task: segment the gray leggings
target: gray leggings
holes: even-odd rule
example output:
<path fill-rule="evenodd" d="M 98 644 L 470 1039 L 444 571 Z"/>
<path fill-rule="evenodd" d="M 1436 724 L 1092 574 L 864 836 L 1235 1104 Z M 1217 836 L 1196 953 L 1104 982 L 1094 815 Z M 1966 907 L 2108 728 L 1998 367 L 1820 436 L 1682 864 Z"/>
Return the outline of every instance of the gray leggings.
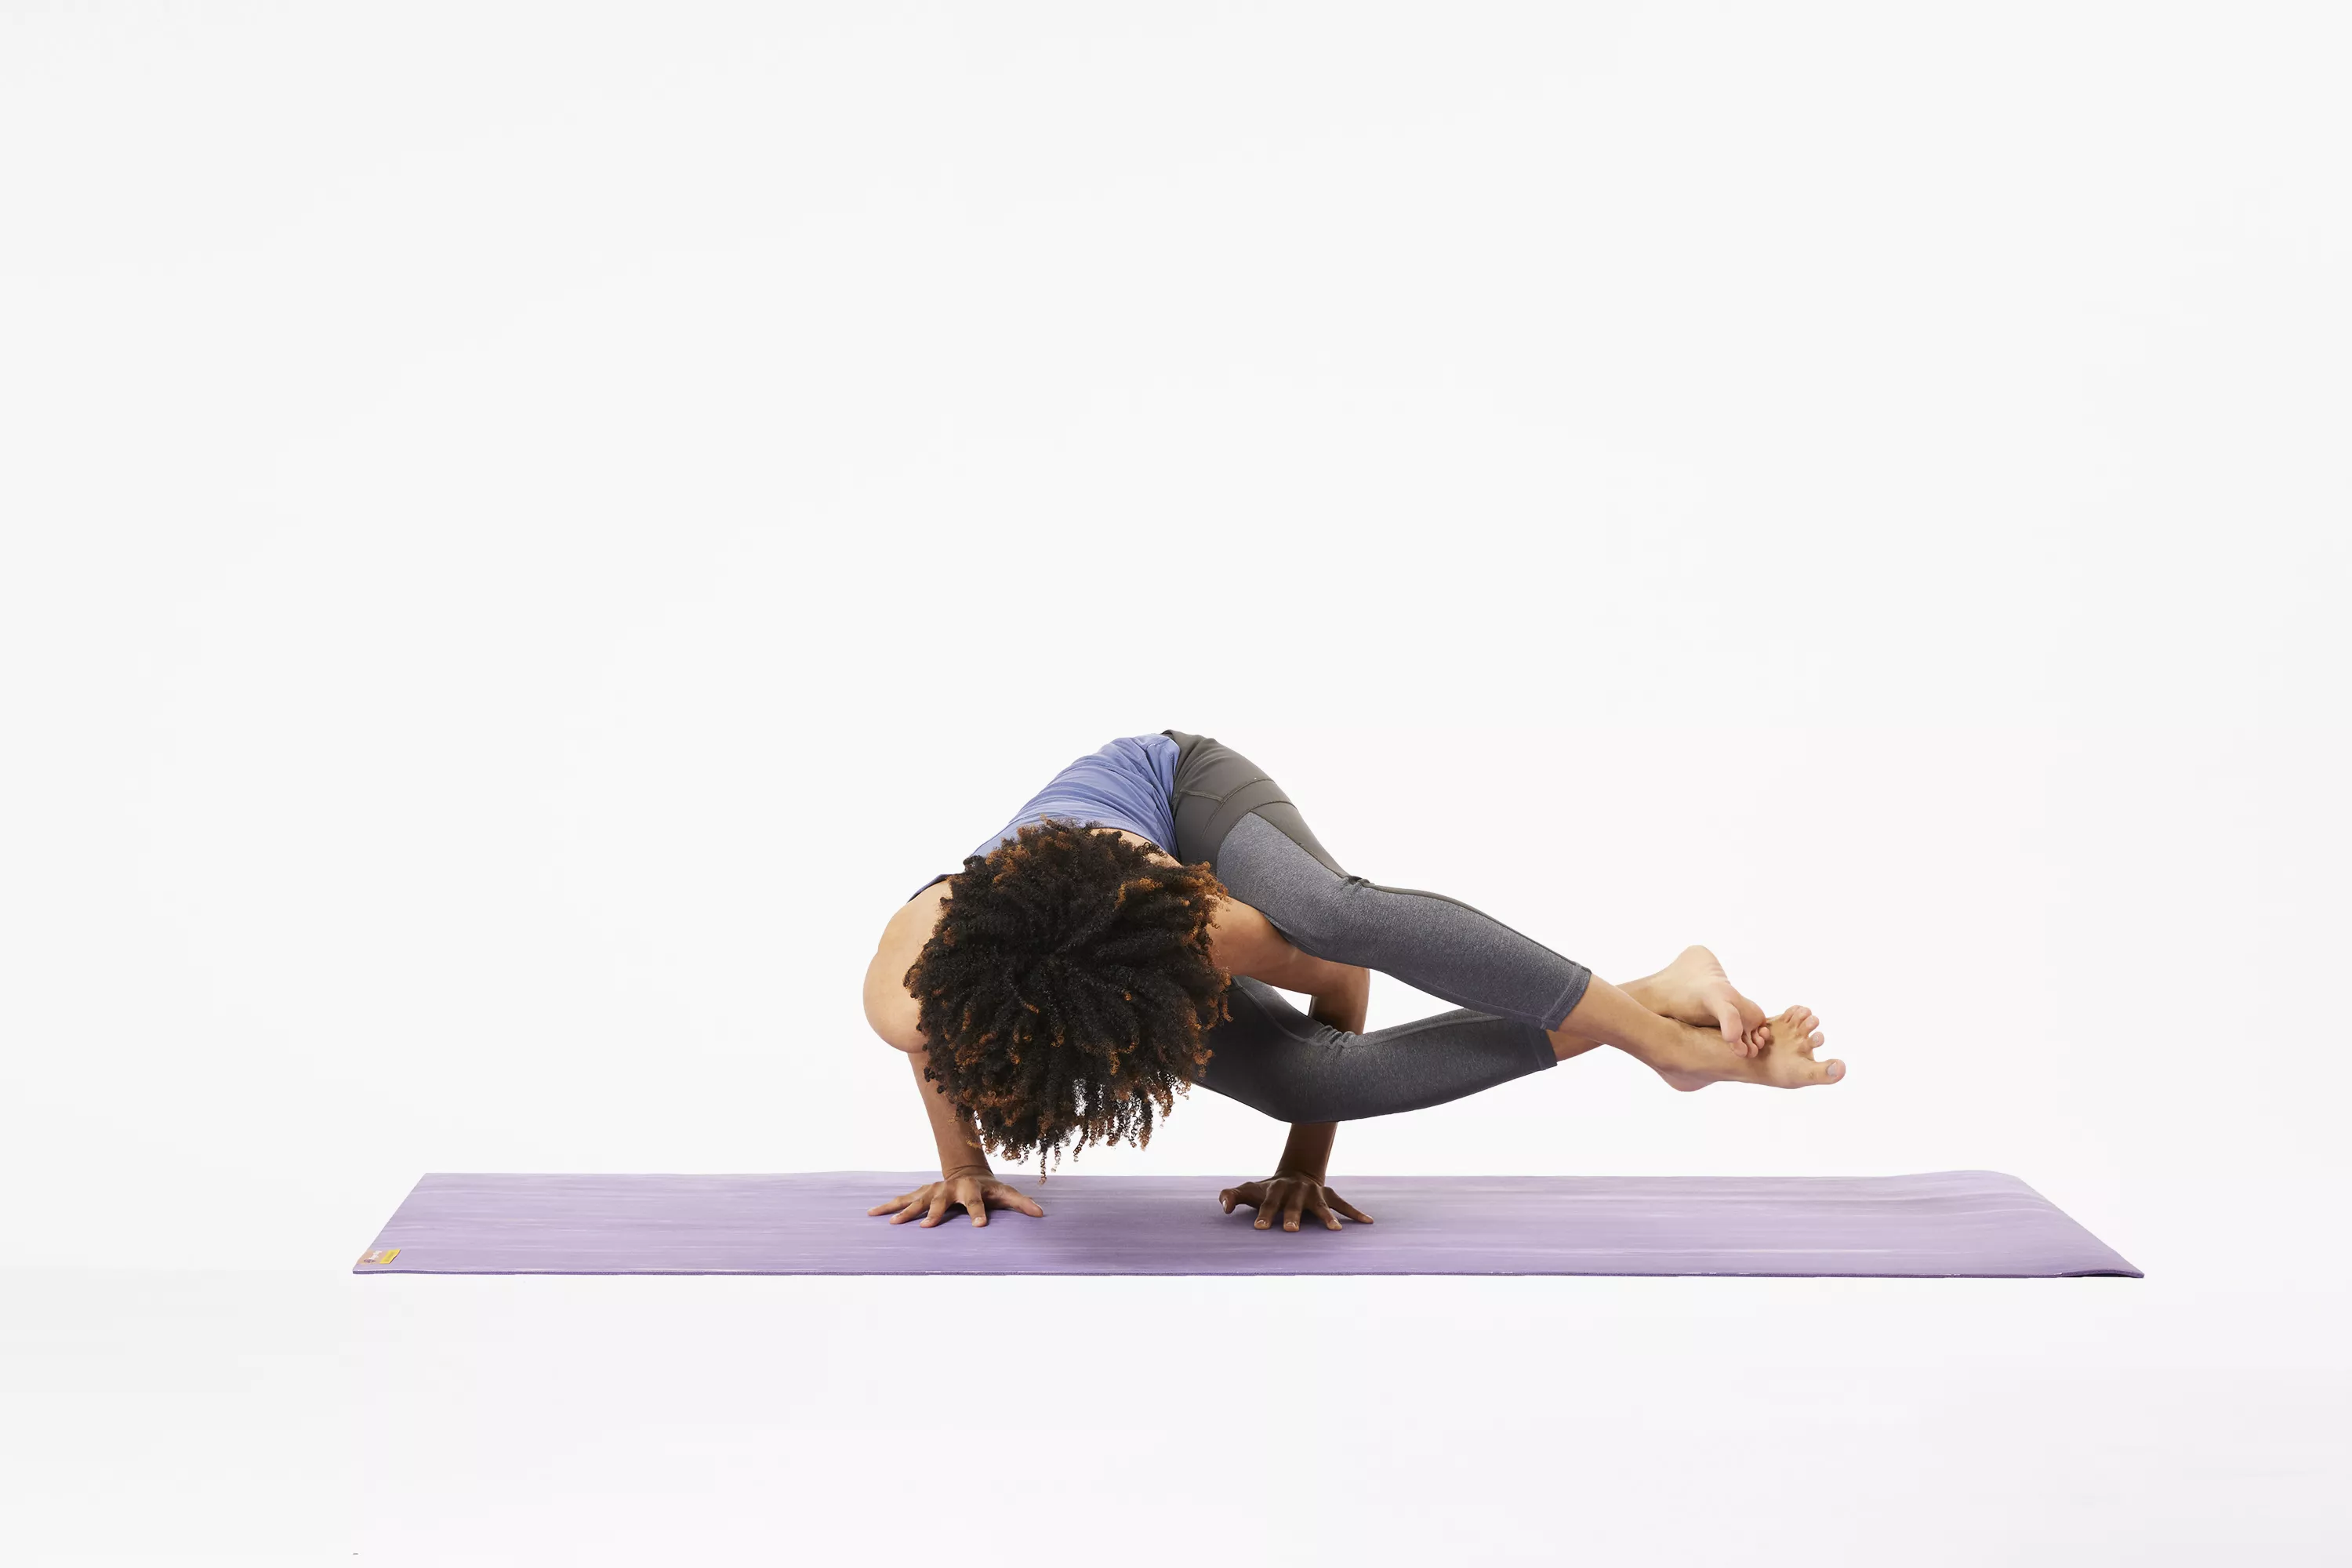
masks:
<path fill-rule="evenodd" d="M 1317 1023 L 1265 984 L 1237 977 L 1227 994 L 1231 1016 L 1207 1037 L 1213 1054 L 1202 1084 L 1281 1121 L 1313 1122 L 1355 1120 L 1441 1104 L 1556 1065 L 1547 1031 L 1558 1027 L 1584 994 L 1590 971 L 1466 905 L 1435 893 L 1382 887 L 1342 871 L 1275 783 L 1240 754 L 1207 737 L 1167 731 L 1180 745 L 1175 792 L 1178 858 L 1208 863 L 1234 896 L 1255 908 L 1300 949 L 1318 958 L 1376 969 L 1457 1005 L 1459 1010 L 1358 1035 Z"/>

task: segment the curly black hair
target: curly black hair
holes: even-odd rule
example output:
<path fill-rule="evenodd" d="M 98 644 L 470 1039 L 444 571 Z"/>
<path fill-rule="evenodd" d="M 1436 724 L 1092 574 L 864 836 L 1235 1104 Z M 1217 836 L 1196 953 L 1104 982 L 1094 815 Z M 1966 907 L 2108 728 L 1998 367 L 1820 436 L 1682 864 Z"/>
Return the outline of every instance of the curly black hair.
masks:
<path fill-rule="evenodd" d="M 1203 1072 L 1211 1053 L 1202 1037 L 1225 1014 L 1226 974 L 1211 959 L 1208 922 L 1224 890 L 1207 865 L 1162 865 L 1114 831 L 1054 819 L 1026 827 L 986 857 L 971 856 L 950 879 L 938 924 L 905 978 L 929 1046 L 926 1076 L 976 1121 L 983 1148 L 1015 1161 L 1055 1152 L 1075 1136 L 1074 1154 L 1093 1142 L 1146 1144 L 1156 1119 Z"/>

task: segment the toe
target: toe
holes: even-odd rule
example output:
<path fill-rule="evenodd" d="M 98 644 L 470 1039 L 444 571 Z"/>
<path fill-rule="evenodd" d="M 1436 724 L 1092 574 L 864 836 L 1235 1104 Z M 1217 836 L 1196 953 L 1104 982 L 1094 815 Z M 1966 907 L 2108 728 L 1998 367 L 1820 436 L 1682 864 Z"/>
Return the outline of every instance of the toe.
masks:
<path fill-rule="evenodd" d="M 1735 991 L 1732 994 L 1731 1001 L 1739 1019 L 1738 1033 L 1747 1035 L 1765 1026 L 1768 1021 L 1767 1016 L 1758 1004 Z M 1727 1029 L 1727 1034 L 1734 1032 Z"/>
<path fill-rule="evenodd" d="M 1833 1058 L 1816 1064 L 1822 1075 L 1818 1081 L 1824 1083 L 1833 1083 L 1841 1081 L 1845 1072 L 1845 1065 L 1842 1059 Z"/>

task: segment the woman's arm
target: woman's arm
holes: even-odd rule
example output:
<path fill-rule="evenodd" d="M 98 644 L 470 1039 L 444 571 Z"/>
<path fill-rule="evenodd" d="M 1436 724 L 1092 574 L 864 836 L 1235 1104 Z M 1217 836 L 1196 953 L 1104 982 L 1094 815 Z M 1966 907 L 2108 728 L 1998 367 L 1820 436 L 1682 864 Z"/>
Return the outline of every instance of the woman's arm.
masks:
<path fill-rule="evenodd" d="M 1369 994 L 1369 972 L 1362 968 L 1317 958 L 1301 951 L 1254 907 L 1230 898 L 1219 902 L 1210 925 L 1212 961 L 1232 974 L 1249 978 L 1316 999 L 1312 1015 L 1320 1021 L 1360 1034 L 1363 1026 L 1363 1005 Z M 1322 1009 L 1328 999 L 1334 1016 L 1327 1018 Z"/>
<path fill-rule="evenodd" d="M 941 1180 L 924 1184 L 868 1210 L 869 1215 L 893 1212 L 893 1225 L 919 1216 L 924 1227 L 939 1225 L 950 1208 L 961 1206 L 971 1215 L 973 1226 L 986 1226 L 989 1208 L 1010 1208 L 1042 1218 L 1044 1212 L 1033 1200 L 996 1180 L 969 1118 L 958 1112 L 938 1083 L 926 1079 L 927 1044 L 919 1026 L 919 1005 L 905 988 L 904 975 L 920 948 L 924 916 L 936 920 L 937 896 L 929 897 L 928 910 L 914 908 L 927 900 L 921 894 L 888 925 L 866 976 L 863 1001 L 869 1024 L 885 1042 L 908 1056 L 940 1161 Z"/>
<path fill-rule="evenodd" d="M 1370 970 L 1316 958 L 1298 950 L 1255 910 L 1234 901 L 1222 906 L 1213 930 L 1213 944 L 1223 941 L 1219 962 L 1230 971 L 1310 997 L 1309 1016 L 1320 1024 L 1355 1035 L 1364 1032 L 1369 1005 Z M 1227 1214 L 1239 1205 L 1257 1210 L 1256 1227 L 1297 1231 L 1303 1215 L 1320 1219 L 1328 1229 L 1341 1228 L 1338 1214 L 1368 1225 L 1372 1220 L 1324 1184 L 1338 1123 L 1293 1123 L 1274 1175 L 1222 1192 L 1219 1198 Z"/>
<path fill-rule="evenodd" d="M 958 1112 L 939 1084 L 925 1078 L 928 1052 L 919 1048 L 908 1055 L 919 1091 L 921 1095 L 944 1179 L 965 1173 L 993 1174 L 984 1150 L 980 1144 L 970 1119 Z"/>
<path fill-rule="evenodd" d="M 1318 971 L 1308 977 L 1317 983 L 1304 993 L 1310 997 L 1309 1016 L 1318 1022 L 1351 1034 L 1364 1033 L 1368 1015 L 1370 970 L 1362 967 L 1332 963 L 1300 953 L 1298 957 Z"/>

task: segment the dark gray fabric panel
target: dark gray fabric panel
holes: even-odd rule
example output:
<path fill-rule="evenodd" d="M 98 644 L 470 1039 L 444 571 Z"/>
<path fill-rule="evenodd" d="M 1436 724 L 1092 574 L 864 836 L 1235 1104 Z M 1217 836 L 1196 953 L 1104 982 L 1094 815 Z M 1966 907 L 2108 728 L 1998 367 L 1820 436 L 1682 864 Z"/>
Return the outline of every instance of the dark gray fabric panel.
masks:
<path fill-rule="evenodd" d="M 1244 816 L 1255 814 L 1273 824 L 1334 875 L 1346 875 L 1336 860 L 1316 837 L 1280 786 L 1252 761 L 1212 738 L 1171 730 L 1161 731 L 1180 746 L 1174 786 L 1178 858 L 1189 864 L 1206 862 L 1215 868 L 1223 839 Z"/>

